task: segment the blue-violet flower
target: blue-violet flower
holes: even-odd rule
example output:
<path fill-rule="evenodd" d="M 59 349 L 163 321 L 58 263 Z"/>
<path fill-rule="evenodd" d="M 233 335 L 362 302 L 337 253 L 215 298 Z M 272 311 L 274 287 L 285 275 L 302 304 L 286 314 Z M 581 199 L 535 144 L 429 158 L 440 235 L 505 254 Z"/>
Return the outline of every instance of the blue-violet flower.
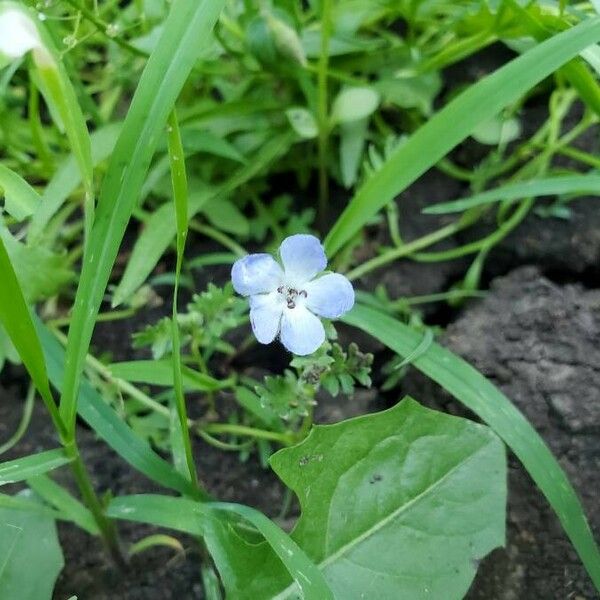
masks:
<path fill-rule="evenodd" d="M 248 255 L 236 261 L 232 269 L 232 283 L 237 293 L 249 297 L 251 326 L 257 339 L 262 344 L 271 343 L 279 334 L 281 342 L 291 352 L 298 355 L 308 355 L 316 351 L 325 340 L 325 330 L 319 318 L 337 319 L 353 307 L 355 295 L 352 285 L 342 274 L 328 273 L 316 278 L 327 267 L 327 259 L 323 247 L 316 237 L 304 233 L 285 238 L 278 250 L 283 267 L 270 255 L 265 253 Z"/>

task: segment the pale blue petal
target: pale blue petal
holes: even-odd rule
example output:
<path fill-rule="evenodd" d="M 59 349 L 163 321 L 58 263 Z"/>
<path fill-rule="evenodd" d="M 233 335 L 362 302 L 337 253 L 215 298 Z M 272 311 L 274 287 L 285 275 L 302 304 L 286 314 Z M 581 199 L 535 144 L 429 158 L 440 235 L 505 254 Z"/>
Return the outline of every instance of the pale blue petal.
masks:
<path fill-rule="evenodd" d="M 281 268 L 271 255 L 267 254 L 250 254 L 236 261 L 233 265 L 231 275 L 233 286 L 236 292 L 245 296 L 269 292 L 276 290 L 283 280 L 283 273 Z"/>
<path fill-rule="evenodd" d="M 250 320 L 254 334 L 258 341 L 263 344 L 269 344 L 274 340 L 279 331 L 281 318 L 284 307 L 284 303 L 282 295 L 277 292 L 273 292 L 268 294 L 255 295 L 250 297 Z"/>
<path fill-rule="evenodd" d="M 286 238 L 282 243 L 279 250 L 285 273 L 285 280 L 288 285 L 300 286 L 308 282 L 317 274 L 325 269 L 327 265 L 327 259 L 323 247 L 320 242 L 315 236 L 304 234 L 298 234 Z"/>
<path fill-rule="evenodd" d="M 321 321 L 304 306 L 300 304 L 293 309 L 285 308 L 281 320 L 281 341 L 286 348 L 291 352 L 297 355 L 303 356 L 311 354 L 321 346 L 325 340 L 325 332 Z"/>
<path fill-rule="evenodd" d="M 324 318 L 335 319 L 340 317 L 347 312 L 353 307 L 355 299 L 355 294 L 352 285 L 348 279 L 341 274 L 331 273 L 310 282 L 304 286 L 307 296 L 305 302 L 307 307 L 316 314 Z"/>

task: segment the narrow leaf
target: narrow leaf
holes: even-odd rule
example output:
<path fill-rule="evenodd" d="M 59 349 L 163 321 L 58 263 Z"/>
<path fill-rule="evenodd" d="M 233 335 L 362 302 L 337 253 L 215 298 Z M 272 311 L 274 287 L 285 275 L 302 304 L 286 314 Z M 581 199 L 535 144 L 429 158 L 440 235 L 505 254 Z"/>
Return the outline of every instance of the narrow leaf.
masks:
<path fill-rule="evenodd" d="M 67 457 L 62 449 L 55 449 L 13 460 L 0 463 L 0 485 L 18 482 L 47 472 L 69 463 L 71 459 Z"/>
<path fill-rule="evenodd" d="M 503 108 L 517 100 L 531 88 L 571 59 L 588 46 L 600 41 L 600 18 L 593 17 L 545 41 L 472 86 L 447 105 L 415 132 L 408 141 L 397 148 L 383 165 L 358 191 L 337 221 L 325 241 L 327 253 L 331 257 L 382 208 L 468 136 L 478 124 L 501 112 Z"/>

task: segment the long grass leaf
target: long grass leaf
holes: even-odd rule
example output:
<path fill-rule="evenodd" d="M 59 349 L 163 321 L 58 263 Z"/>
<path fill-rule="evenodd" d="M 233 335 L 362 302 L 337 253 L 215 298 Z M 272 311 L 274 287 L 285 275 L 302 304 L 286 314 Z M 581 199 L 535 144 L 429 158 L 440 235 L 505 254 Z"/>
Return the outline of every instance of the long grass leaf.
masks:
<path fill-rule="evenodd" d="M 179 471 L 187 476 L 195 487 L 199 485 L 192 451 L 183 384 L 181 356 L 181 344 L 178 320 L 178 301 L 179 287 L 188 229 L 188 194 L 187 175 L 185 165 L 185 159 L 179 126 L 175 109 L 168 119 L 168 151 L 173 193 L 173 200 L 177 231 L 176 238 L 177 257 L 176 261 L 175 282 L 173 294 L 171 327 L 172 339 L 172 368 L 175 400 L 171 439 L 174 462 Z"/>
<path fill-rule="evenodd" d="M 332 256 L 382 208 L 470 134 L 477 125 L 499 113 L 504 107 L 516 101 L 531 88 L 571 59 L 588 46 L 600 41 L 600 18 L 596 17 L 584 22 L 543 42 L 469 88 L 435 115 L 392 154 L 384 164 L 358 191 L 337 221 L 324 242 L 328 255 Z"/>
<path fill-rule="evenodd" d="M 465 198 L 448 202 L 440 203 L 427 207 L 422 211 L 426 214 L 443 214 L 461 212 L 473 207 L 501 201 L 512 201 L 524 198 L 567 194 L 578 195 L 588 194 L 593 195 L 600 195 L 600 175 L 592 174 L 590 175 L 577 175 L 535 179 L 528 181 L 505 185 Z"/>
<path fill-rule="evenodd" d="M 467 362 L 436 343 L 431 343 L 427 350 L 412 361 L 413 365 L 439 384 L 475 413 L 499 435 L 520 460 L 554 509 L 594 583 L 600 590 L 600 553 L 596 544 L 577 495 L 563 470 L 543 440 L 519 410 L 487 379 Z M 409 356 L 422 342 L 422 334 L 393 318 L 375 309 L 358 304 L 343 320 L 347 323 L 361 329 L 376 338 L 401 356 Z"/>
<path fill-rule="evenodd" d="M 65 453 L 64 449 L 55 449 L 1 463 L 0 464 L 0 485 L 18 482 L 39 475 L 67 464 L 72 461 Z"/>
<path fill-rule="evenodd" d="M 127 462 L 150 479 L 168 488 L 173 489 L 183 494 L 195 497 L 196 493 L 193 487 L 172 466 L 153 451 L 148 443 L 137 435 L 117 414 L 96 391 L 87 380 L 83 379 L 79 396 L 78 411 L 81 418 L 117 453 Z M 54 386 L 60 390 L 65 376 L 65 352 L 60 343 L 48 328 L 37 319 L 38 332 L 45 353 L 49 376 Z"/>
<path fill-rule="evenodd" d="M 145 281 L 176 236 L 176 227 L 175 216 L 171 206 L 167 204 L 162 206 L 151 215 L 135 245 L 122 278 L 114 293 L 112 304 L 115 308 L 132 295 Z M 189 218 L 193 217 L 207 204 L 224 197 L 261 172 L 287 151 L 293 140 L 293 134 L 288 132 L 269 140 L 261 149 L 253 161 L 239 169 L 224 183 L 215 189 L 210 189 L 203 193 L 190 195 Z"/>
<path fill-rule="evenodd" d="M 77 409 L 77 396 L 82 370 L 94 327 L 95 317 L 99 310 L 117 253 L 161 133 L 176 99 L 201 51 L 206 44 L 225 0 L 176 0 L 173 4 L 157 46 L 152 54 L 142 75 L 113 154 L 101 191 L 94 226 L 86 249 L 68 340 L 65 377 L 60 406 L 61 413 L 69 428 L 73 430 Z"/>
<path fill-rule="evenodd" d="M 63 438 L 66 431 L 50 389 L 43 351 L 28 307 L 20 284 L 11 262 L 2 238 L 0 236 L 0 277 L 1 281 L 0 290 L 0 323 L 4 328 L 16 349 L 33 382 L 41 396 L 59 433 Z"/>

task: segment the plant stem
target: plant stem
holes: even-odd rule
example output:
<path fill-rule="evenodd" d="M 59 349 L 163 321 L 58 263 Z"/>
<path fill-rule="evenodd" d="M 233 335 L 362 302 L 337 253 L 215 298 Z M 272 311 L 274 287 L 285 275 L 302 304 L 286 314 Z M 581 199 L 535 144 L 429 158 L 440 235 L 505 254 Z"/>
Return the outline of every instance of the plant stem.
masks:
<path fill-rule="evenodd" d="M 291 445 L 293 442 L 292 436 L 288 434 L 259 429 L 242 425 L 222 423 L 224 424 L 212 423 L 214 424 L 205 424 L 198 427 L 199 431 L 203 431 L 209 433 L 219 434 L 226 433 L 234 435 L 240 435 L 253 437 L 258 439 L 262 439 L 279 442 L 285 445 Z"/>
<path fill-rule="evenodd" d="M 331 15 L 332 7 L 332 0 L 322 0 L 321 33 L 321 48 L 318 66 L 318 124 L 319 128 L 318 143 L 319 189 L 318 219 L 321 232 L 325 232 L 329 199 L 329 186 L 327 168 L 329 137 L 328 87 L 329 44 L 332 27 Z"/>
<path fill-rule="evenodd" d="M 470 219 L 460 219 L 452 223 L 422 237 L 390 250 L 380 255 L 369 260 L 345 275 L 352 281 L 357 279 L 365 274 L 399 258 L 407 256 L 419 250 L 423 249 L 448 237 L 459 231 L 470 224 Z"/>
<path fill-rule="evenodd" d="M 66 454 L 72 458 L 71 469 L 83 499 L 87 507 L 91 512 L 95 520 L 106 548 L 110 554 L 118 568 L 123 569 L 127 566 L 119 544 L 116 528 L 113 522 L 107 518 L 101 503 L 94 489 L 85 466 L 81 458 L 75 439 L 73 439 L 65 447 Z"/>

